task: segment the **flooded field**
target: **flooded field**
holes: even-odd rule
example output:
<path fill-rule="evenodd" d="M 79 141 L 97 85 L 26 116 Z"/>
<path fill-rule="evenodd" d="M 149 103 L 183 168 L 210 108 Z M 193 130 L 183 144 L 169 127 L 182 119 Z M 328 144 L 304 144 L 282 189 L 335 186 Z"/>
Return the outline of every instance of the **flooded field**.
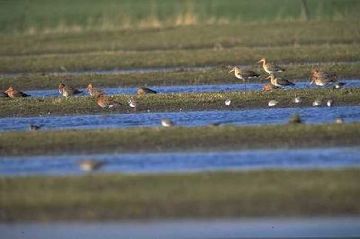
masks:
<path fill-rule="evenodd" d="M 263 83 L 254 83 L 248 82 L 245 84 L 222 84 L 200 85 L 184 85 L 162 86 L 148 86 L 151 88 L 162 94 L 177 93 L 198 93 L 217 92 L 221 92 L 248 91 L 259 91 L 263 89 L 263 84 L 268 82 L 264 80 Z M 126 94 L 135 94 L 137 87 L 120 87 L 118 88 L 103 88 L 104 92 L 109 95 Z M 55 85 L 53 90 L 37 90 L 25 91 L 29 94 L 34 97 L 50 97 L 59 96 L 59 93 Z M 309 84 L 309 82 L 305 80 L 301 82 L 297 82 L 295 86 L 291 88 L 296 89 L 306 89 L 317 88 Z M 360 88 L 360 80 L 342 80 L 341 82 L 346 83 L 345 88 Z M 85 88 L 80 90 L 84 90 L 82 95 L 88 95 Z"/>
<path fill-rule="evenodd" d="M 339 168 L 354 167 L 360 167 L 360 147 L 344 148 L 323 148 L 301 149 L 268 149 L 236 151 L 198 152 L 184 152 L 150 153 L 102 154 L 84 155 L 24 156 L 19 157 L 13 156 L 0 156 L 0 175 L 5 176 L 46 175 L 52 176 L 59 175 L 78 174 L 82 173 L 79 167 L 79 163 L 83 160 L 88 159 L 104 162 L 104 165 L 99 172 L 113 173 L 117 172 L 124 173 L 154 173 L 187 172 L 217 170 L 244 170 L 278 168 L 289 169 Z"/>
<path fill-rule="evenodd" d="M 345 122 L 355 122 L 360 121 L 360 106 L 347 106 L 329 107 L 325 106 L 323 107 L 285 108 L 269 108 L 255 109 L 233 110 L 225 110 L 181 112 L 160 112 L 140 113 L 118 114 L 61 116 L 16 117 L 0 118 L 0 131 L 22 131 L 27 130 L 30 124 L 40 125 L 45 129 L 85 129 L 108 128 L 145 127 L 155 127 L 160 126 L 160 119 L 169 118 L 178 126 L 194 127 L 195 126 L 204 126 L 214 124 L 254 125 L 273 124 L 285 124 L 293 114 L 298 113 L 304 122 L 313 124 L 328 123 L 333 123 L 337 117 L 343 118 Z"/>

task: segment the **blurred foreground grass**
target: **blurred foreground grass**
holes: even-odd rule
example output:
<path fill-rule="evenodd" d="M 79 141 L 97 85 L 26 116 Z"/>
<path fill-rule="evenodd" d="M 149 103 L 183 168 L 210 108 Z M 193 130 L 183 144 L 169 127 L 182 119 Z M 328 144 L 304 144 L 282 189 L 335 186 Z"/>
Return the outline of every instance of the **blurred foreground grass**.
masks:
<path fill-rule="evenodd" d="M 315 216 L 360 215 L 360 188 L 358 184 L 360 177 L 359 169 L 348 169 L 346 170 L 318 170 L 294 171 L 274 170 L 242 172 L 206 172 L 190 174 L 140 175 L 124 175 L 118 174 L 104 175 L 98 174 L 83 176 L 51 177 L 34 177 L 0 178 L 1 207 L 0 221 L 16 221 L 29 220 L 33 221 L 70 220 L 95 220 L 99 221 L 108 220 L 143 218 L 166 218 L 233 217 L 266 216 Z"/>

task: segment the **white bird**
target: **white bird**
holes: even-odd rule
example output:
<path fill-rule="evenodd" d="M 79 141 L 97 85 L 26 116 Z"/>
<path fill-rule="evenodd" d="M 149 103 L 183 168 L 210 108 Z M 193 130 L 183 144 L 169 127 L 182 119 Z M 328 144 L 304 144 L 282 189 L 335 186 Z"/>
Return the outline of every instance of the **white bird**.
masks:
<path fill-rule="evenodd" d="M 338 117 L 337 119 L 336 117 L 335 123 L 340 124 L 344 123 L 344 120 L 342 118 Z"/>
<path fill-rule="evenodd" d="M 328 107 L 332 107 L 334 102 L 331 98 L 330 100 L 327 101 L 327 105 Z"/>
<path fill-rule="evenodd" d="M 162 119 L 161 121 L 161 125 L 164 127 L 171 127 L 175 125 L 174 122 L 173 122 L 169 119 Z"/>
<path fill-rule="evenodd" d="M 271 107 L 276 106 L 278 103 L 279 102 L 275 100 L 271 100 L 268 102 L 268 106 Z"/>
<path fill-rule="evenodd" d="M 80 162 L 79 163 L 80 169 L 84 171 L 88 171 L 87 172 L 96 170 L 103 166 L 105 163 L 103 161 L 93 160 L 84 160 Z"/>
<path fill-rule="evenodd" d="M 315 100 L 312 104 L 312 106 L 320 106 L 321 105 L 321 101 L 319 100 Z"/>
<path fill-rule="evenodd" d="M 136 99 L 130 98 L 128 101 L 129 106 L 132 108 L 136 108 L 137 104 L 135 100 Z"/>
<path fill-rule="evenodd" d="M 298 104 L 301 103 L 302 103 L 302 98 L 298 96 L 294 98 L 294 103 Z"/>
<path fill-rule="evenodd" d="M 231 102 L 230 98 L 229 100 L 228 98 L 225 102 L 226 107 L 227 106 L 230 106 Z"/>

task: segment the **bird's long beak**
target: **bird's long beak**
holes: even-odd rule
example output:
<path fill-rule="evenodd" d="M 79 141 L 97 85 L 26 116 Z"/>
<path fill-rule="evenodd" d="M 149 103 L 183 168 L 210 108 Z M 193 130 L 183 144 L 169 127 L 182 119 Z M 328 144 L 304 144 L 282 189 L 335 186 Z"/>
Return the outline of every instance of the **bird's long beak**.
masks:
<path fill-rule="evenodd" d="M 232 68 L 229 72 L 230 73 L 234 71 L 235 69 L 236 68 Z"/>
<path fill-rule="evenodd" d="M 314 82 L 314 80 L 311 80 L 310 83 L 311 86 Z"/>

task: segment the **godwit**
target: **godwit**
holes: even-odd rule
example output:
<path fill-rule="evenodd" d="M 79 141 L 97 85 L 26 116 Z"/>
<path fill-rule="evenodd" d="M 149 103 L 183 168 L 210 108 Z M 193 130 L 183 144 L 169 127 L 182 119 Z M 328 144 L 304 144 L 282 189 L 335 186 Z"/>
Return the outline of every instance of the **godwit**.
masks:
<path fill-rule="evenodd" d="M 161 119 L 161 125 L 164 127 L 171 127 L 175 125 L 174 122 L 173 122 L 169 119 Z"/>
<path fill-rule="evenodd" d="M 102 108 L 110 108 L 108 109 L 121 105 L 120 103 L 115 101 L 111 98 L 104 95 L 98 95 L 96 98 L 96 103 Z"/>
<path fill-rule="evenodd" d="M 15 89 L 11 86 L 4 92 L 4 93 L 8 95 L 8 97 L 13 98 L 24 97 L 28 97 L 31 96 L 27 94 L 22 92 Z"/>
<path fill-rule="evenodd" d="M 230 106 L 231 102 L 231 99 L 227 99 L 226 101 L 225 99 L 225 104 L 226 106 Z"/>
<path fill-rule="evenodd" d="M 336 77 L 337 77 L 335 73 L 331 73 L 323 71 L 321 71 L 317 68 L 313 68 L 311 71 L 311 80 L 310 84 L 314 84 L 318 86 L 325 86 L 336 82 Z"/>
<path fill-rule="evenodd" d="M 80 162 L 79 163 L 80 169 L 84 171 L 88 171 L 87 172 L 96 170 L 103 166 L 105 163 L 103 161 L 91 160 L 84 160 Z"/>
<path fill-rule="evenodd" d="M 327 106 L 330 107 L 332 107 L 334 103 L 335 102 L 331 99 L 330 98 L 327 102 Z"/>
<path fill-rule="evenodd" d="M 312 106 L 317 107 L 315 106 L 320 106 L 321 104 L 321 100 L 317 100 L 319 99 L 315 100 L 312 104 Z"/>
<path fill-rule="evenodd" d="M 281 87 L 282 88 L 288 86 L 294 86 L 295 84 L 285 79 L 283 79 L 276 77 L 272 74 L 271 75 L 266 78 L 266 79 L 270 79 L 271 84 L 277 87 Z"/>
<path fill-rule="evenodd" d="M 303 99 L 301 97 L 297 96 L 294 98 L 294 103 L 298 104 L 302 103 Z"/>
<path fill-rule="evenodd" d="M 276 106 L 278 103 L 279 102 L 275 100 L 271 100 L 268 102 L 268 106 L 271 107 Z"/>
<path fill-rule="evenodd" d="M 66 86 L 66 85 L 62 83 L 60 84 L 59 85 L 59 92 L 62 96 L 67 97 L 75 95 L 82 93 L 83 92 L 79 90 L 71 87 L 70 86 Z"/>
<path fill-rule="evenodd" d="M 286 70 L 285 69 L 281 67 L 274 64 L 268 63 L 266 63 L 266 59 L 264 58 L 263 58 L 259 60 L 258 63 L 262 63 L 262 66 L 265 72 L 267 72 L 269 74 L 273 74 L 278 72 L 282 72 Z"/>
<path fill-rule="evenodd" d="M 88 84 L 87 88 L 86 88 L 90 96 L 95 96 L 95 97 L 99 95 L 104 94 L 104 92 L 100 89 L 93 87 L 94 86 L 90 83 L 91 84 Z"/>
<path fill-rule="evenodd" d="M 235 77 L 242 80 L 245 84 L 245 91 L 246 89 L 246 80 L 248 80 L 254 78 L 258 78 L 260 75 L 253 71 L 249 70 L 243 70 L 236 66 L 229 71 L 229 73 L 234 72 Z"/>
<path fill-rule="evenodd" d="M 157 92 L 149 88 L 143 87 L 141 87 L 137 89 L 137 95 L 153 94 L 156 94 Z"/>

